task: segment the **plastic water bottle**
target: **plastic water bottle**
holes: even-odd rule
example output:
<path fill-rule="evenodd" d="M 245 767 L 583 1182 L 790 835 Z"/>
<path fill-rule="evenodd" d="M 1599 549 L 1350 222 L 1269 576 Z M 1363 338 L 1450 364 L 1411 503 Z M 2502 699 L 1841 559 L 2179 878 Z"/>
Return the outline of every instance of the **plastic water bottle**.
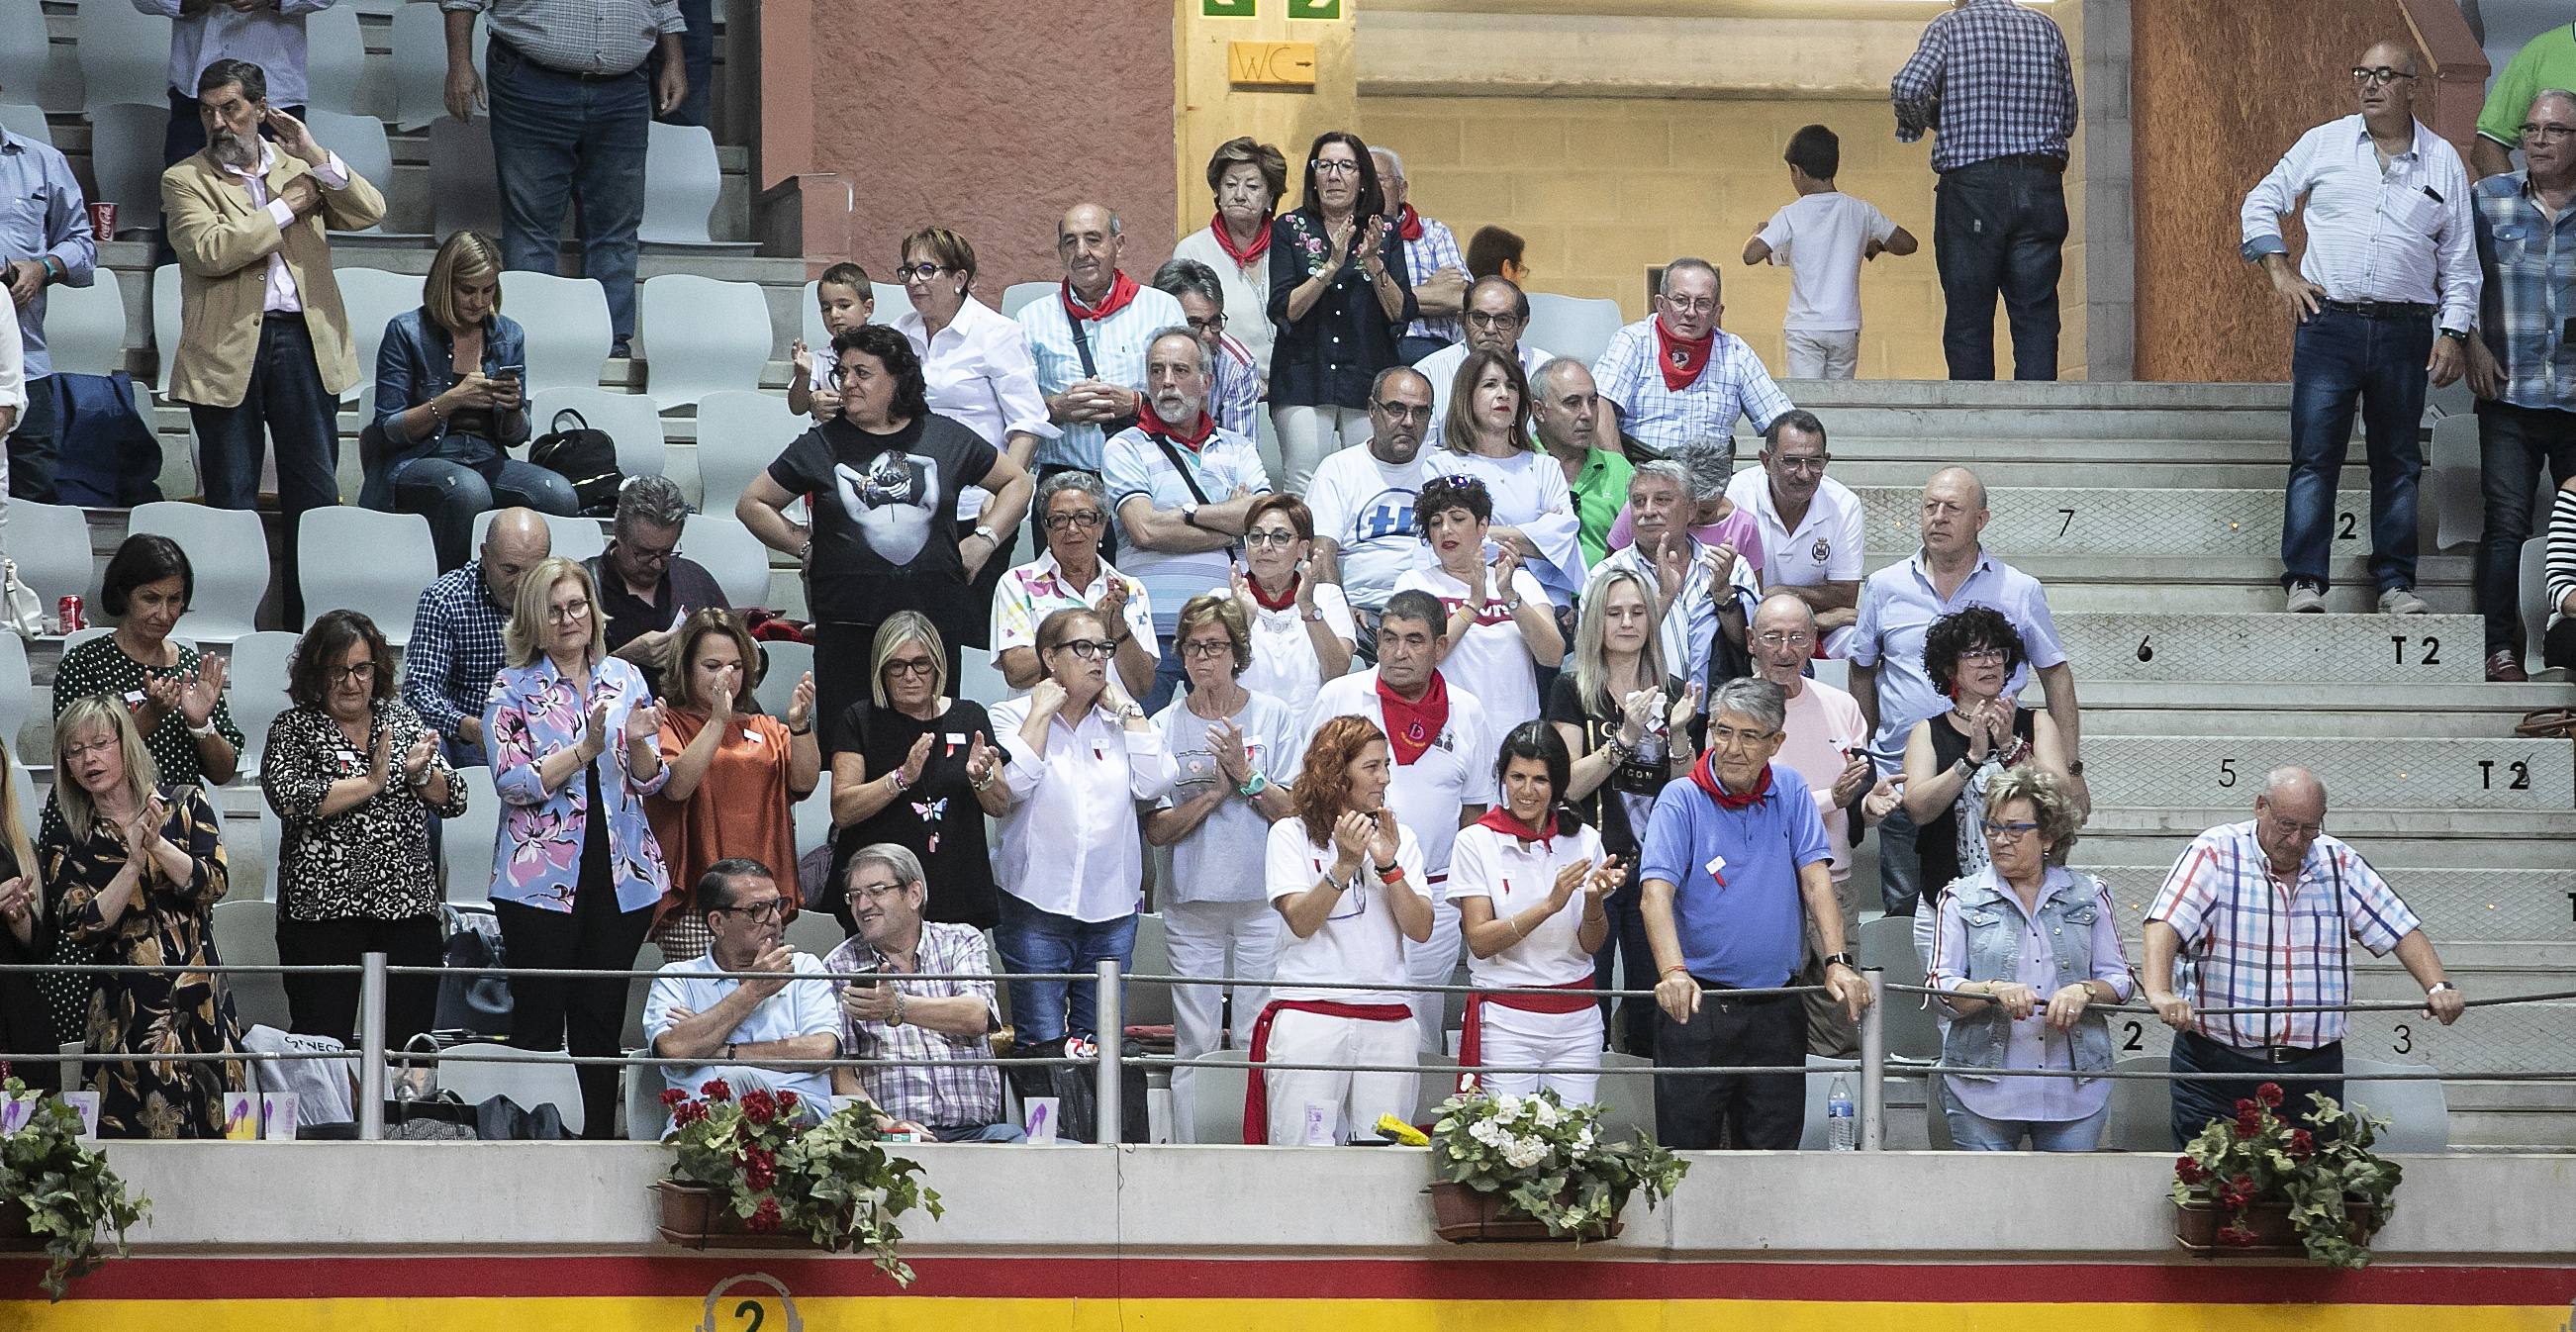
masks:
<path fill-rule="evenodd" d="M 1837 1075 L 1830 1084 L 1826 1106 L 1829 1149 L 1833 1151 L 1857 1151 L 1855 1107 L 1844 1076 Z"/>

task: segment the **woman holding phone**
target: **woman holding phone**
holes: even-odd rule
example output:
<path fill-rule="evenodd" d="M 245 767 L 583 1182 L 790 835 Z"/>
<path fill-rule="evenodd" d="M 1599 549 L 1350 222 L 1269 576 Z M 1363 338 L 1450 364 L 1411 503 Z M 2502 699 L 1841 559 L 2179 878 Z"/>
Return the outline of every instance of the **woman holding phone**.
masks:
<path fill-rule="evenodd" d="M 527 442 L 531 433 L 525 390 L 525 338 L 520 324 L 501 314 L 501 253 L 492 239 L 467 229 L 451 235 L 439 249 L 425 280 L 422 307 L 393 317 L 387 326 L 378 355 L 374 421 L 360 437 L 366 476 L 360 502 L 368 508 L 427 515 L 442 572 L 465 564 L 475 516 L 494 507 L 524 506 L 555 515 L 572 515 L 580 508 L 569 480 L 551 470 L 509 457 L 507 449 Z"/>

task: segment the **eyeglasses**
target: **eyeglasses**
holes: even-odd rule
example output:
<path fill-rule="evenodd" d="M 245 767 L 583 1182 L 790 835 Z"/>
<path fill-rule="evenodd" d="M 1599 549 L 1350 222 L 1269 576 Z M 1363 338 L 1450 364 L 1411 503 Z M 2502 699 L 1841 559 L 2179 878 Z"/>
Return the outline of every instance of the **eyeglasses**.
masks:
<path fill-rule="evenodd" d="M 1380 401 L 1371 404 L 1371 410 L 1383 413 L 1392 420 L 1400 422 L 1428 418 L 1432 409 L 1428 404 L 1415 405 L 1392 401 Z"/>
<path fill-rule="evenodd" d="M 1246 533 L 1243 539 L 1246 546 L 1255 548 L 1276 547 L 1286 548 L 1299 539 L 1293 531 L 1256 529 Z"/>
<path fill-rule="evenodd" d="M 1222 639 L 1194 640 L 1184 641 L 1180 646 L 1181 655 L 1187 658 L 1213 658 L 1230 655 L 1234 652 L 1232 642 Z"/>
<path fill-rule="evenodd" d="M 1783 470 L 1794 472 L 1808 472 L 1823 473 L 1829 461 L 1829 455 L 1821 454 L 1812 456 L 1777 456 L 1774 460 Z"/>
<path fill-rule="evenodd" d="M 2353 82 L 2357 85 L 2370 86 L 2382 86 L 2399 79 L 2414 80 L 2418 75 L 2383 66 L 2379 67 L 2355 67 L 2350 71 Z"/>
<path fill-rule="evenodd" d="M 1227 325 L 1227 317 L 1221 313 L 1204 318 L 1189 318 L 1185 320 L 1187 326 L 1195 332 L 1203 334 L 1222 331 Z"/>
<path fill-rule="evenodd" d="M 927 282 L 942 272 L 947 271 L 946 267 L 938 263 L 926 261 L 899 266 L 896 272 L 900 282 L 922 281 Z"/>
<path fill-rule="evenodd" d="M 786 910 L 784 899 L 774 898 L 764 902 L 748 905 L 729 906 L 716 909 L 727 913 L 744 917 L 756 922 L 772 922 L 782 919 Z"/>
<path fill-rule="evenodd" d="M 375 673 L 375 664 L 371 661 L 364 661 L 345 666 L 328 668 L 327 675 L 334 680 L 343 680 L 351 682 L 371 681 Z"/>
<path fill-rule="evenodd" d="M 575 621 L 587 615 L 592 607 L 588 600 L 578 600 L 558 606 L 547 607 L 546 616 L 548 620 L 560 623 Z"/>
<path fill-rule="evenodd" d="M 2021 821 L 2007 823 L 1987 820 L 1982 823 L 1983 834 L 1991 841 L 2016 841 L 2037 831 L 2040 826 L 2037 822 Z"/>
<path fill-rule="evenodd" d="M 1071 529 L 1097 527 L 1103 522 L 1105 515 L 1096 509 L 1050 514 L 1042 520 L 1044 528 L 1051 532 L 1059 532 Z"/>
<path fill-rule="evenodd" d="M 1466 322 L 1475 327 L 1488 330 L 1517 326 L 1521 321 L 1516 313 L 1496 313 L 1477 311 L 1465 314 Z"/>
<path fill-rule="evenodd" d="M 641 564 L 651 565 L 667 563 L 676 551 L 676 544 L 659 547 L 650 547 L 637 543 L 632 544 L 620 542 L 620 547 Z"/>
<path fill-rule="evenodd" d="M 890 881 L 886 882 L 862 883 L 852 884 L 847 895 L 853 899 L 862 898 L 880 901 L 891 897 L 900 893 L 904 885 Z"/>
<path fill-rule="evenodd" d="M 1962 651 L 1958 654 L 1957 659 L 1960 664 L 1982 665 L 1999 664 L 2008 658 L 2007 650 L 1997 647 L 1981 647 Z"/>
<path fill-rule="evenodd" d="M 1763 633 L 1757 636 L 1757 641 L 1764 646 L 1777 648 L 1793 644 L 1810 645 L 1814 640 L 1812 634 L 1805 632 L 1790 632 L 1772 631 Z"/>
<path fill-rule="evenodd" d="M 102 754 L 120 749 L 120 742 L 112 738 L 103 738 L 97 740 L 75 743 L 60 750 L 61 757 L 69 759 L 77 759 L 96 754 Z"/>
<path fill-rule="evenodd" d="M 2576 125 L 2527 123 L 2519 127 L 2519 137 L 2524 143 L 2545 142 L 2559 142 L 2576 133 Z"/>
<path fill-rule="evenodd" d="M 1707 313 L 1715 311 L 1720 303 L 1714 298 L 1682 298 L 1666 295 L 1659 298 L 1667 305 L 1677 311 L 1687 313 Z"/>
<path fill-rule="evenodd" d="M 908 676 L 933 677 L 936 671 L 936 663 L 927 658 L 890 660 L 884 664 L 883 672 L 887 678 L 899 678 Z"/>
<path fill-rule="evenodd" d="M 1360 167 L 1356 161 L 1333 159 L 1317 159 L 1310 162 L 1310 169 L 1318 175 L 1353 175 L 1359 173 Z"/>
<path fill-rule="evenodd" d="M 1111 657 L 1116 650 L 1117 644 L 1106 640 L 1068 640 L 1057 645 L 1057 650 L 1070 651 L 1078 660 L 1091 661 Z"/>
<path fill-rule="evenodd" d="M 1712 745 L 1722 745 L 1730 747 L 1756 744 L 1773 736 L 1775 731 L 1742 729 L 1712 725 L 1707 732 L 1708 738 Z"/>

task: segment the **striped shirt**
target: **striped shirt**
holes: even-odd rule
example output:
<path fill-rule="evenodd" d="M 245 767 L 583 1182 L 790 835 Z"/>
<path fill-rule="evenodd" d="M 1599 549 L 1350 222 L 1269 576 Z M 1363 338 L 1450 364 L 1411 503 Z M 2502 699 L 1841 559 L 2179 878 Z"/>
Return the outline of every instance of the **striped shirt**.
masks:
<path fill-rule="evenodd" d="M 2350 940 L 2358 940 L 2376 956 L 2384 956 L 2420 924 L 2403 901 L 2352 847 L 2331 836 L 2318 835 L 2290 884 L 2274 876 L 2251 821 L 2212 828 L 2195 839 L 2169 873 L 2145 919 L 2170 925 L 2181 938 L 2182 971 L 2174 988 L 2195 1009 L 2194 1030 L 2211 1039 L 2240 1048 L 2271 1046 L 2318 1048 L 2343 1039 L 2348 1019 L 2341 1011 L 2205 1015 L 2212 1008 L 2336 1006 L 2351 1002 Z"/>
<path fill-rule="evenodd" d="M 1404 242 L 1407 269 L 1416 283 L 1425 282 L 1443 266 L 1465 272 L 1466 264 L 1452 230 L 1443 223 L 1423 216 L 1423 237 Z M 1462 341 L 1464 333 L 1460 316 L 1419 317 L 1403 331 L 1405 337 L 1430 338 L 1451 343 Z"/>
<path fill-rule="evenodd" d="M 1144 286 L 1126 306 L 1102 320 L 1085 321 L 1083 332 L 1094 371 L 1088 374 L 1059 290 L 1042 296 L 1023 307 L 1015 317 L 1025 333 L 1042 395 L 1053 396 L 1088 377 L 1142 392 L 1147 348 L 1157 331 L 1187 324 L 1177 299 L 1157 289 Z M 1098 472 L 1107 435 L 1099 422 L 1065 422 L 1056 438 L 1041 440 L 1035 459 L 1041 468 L 1071 467 Z"/>
<path fill-rule="evenodd" d="M 991 1065 L 955 1062 L 991 1058 L 989 1042 L 982 1036 L 954 1037 L 911 1021 L 902 1025 L 853 1019 L 843 1012 L 841 1039 L 846 1058 L 911 1061 L 902 1066 L 857 1069 L 862 1091 L 886 1115 L 933 1129 L 979 1128 L 1004 1120 L 999 1071 Z M 915 971 L 936 975 L 985 975 L 995 970 L 980 931 L 966 924 L 925 922 L 920 925 Z M 908 999 L 971 997 L 980 999 L 990 1014 L 997 1014 L 995 983 L 991 980 L 894 980 L 890 982 Z M 861 938 L 851 937 L 829 954 L 821 969 L 835 973 L 889 970 L 883 958 Z"/>
<path fill-rule="evenodd" d="M 489 595 L 479 558 L 437 579 L 423 590 L 417 605 L 415 627 L 404 653 L 402 696 L 442 736 L 456 740 L 459 721 L 468 716 L 479 718 L 498 672 L 505 666 L 504 632 L 510 613 Z"/>
<path fill-rule="evenodd" d="M 1593 368 L 1599 396 L 1618 410 L 1618 430 L 1662 454 L 1702 438 L 1732 440 L 1737 417 L 1748 417 L 1759 430 L 1793 407 L 1746 342 L 1721 329 L 1714 332 L 1715 344 L 1699 377 L 1677 393 L 1667 387 L 1662 373 L 1653 317 L 1625 326 L 1616 334 Z"/>
<path fill-rule="evenodd" d="M 2006 0 L 1970 0 L 1964 6 L 1934 18 L 1925 29 L 1915 52 L 1890 82 L 1899 142 L 1918 142 L 1928 130 L 1937 134 L 1931 165 L 1938 173 L 1999 157 L 2031 155 L 2066 158 L 2078 117 L 2077 95 L 2064 35 L 2051 19 Z"/>
<path fill-rule="evenodd" d="M 489 10 L 491 35 L 533 62 L 559 72 L 582 74 L 623 74 L 638 70 L 652 53 L 661 34 L 677 34 L 686 30 L 677 0 L 439 0 L 442 12 Z"/>
<path fill-rule="evenodd" d="M 2502 401 L 2521 407 L 2563 411 L 2576 408 L 2576 355 L 2561 335 L 2576 306 L 2564 293 L 2565 274 L 2576 261 L 2576 208 L 2562 209 L 2554 216 L 2541 206 L 2531 190 L 2527 171 L 2487 177 L 2472 188 L 2472 207 L 2478 263 L 2484 278 L 2478 331 L 2503 369 Z"/>
<path fill-rule="evenodd" d="M 2544 580 L 2548 610 L 2544 628 L 2553 627 L 2567 617 L 2570 598 L 2576 596 L 2576 492 L 2563 488 L 2556 492 L 2545 549 Z"/>
<path fill-rule="evenodd" d="M 1140 427 L 1123 431 L 1108 442 L 1102 470 L 1128 571 L 1143 584 L 1151 600 L 1155 633 L 1169 637 L 1187 600 L 1212 587 L 1227 584 L 1238 547 L 1232 544 L 1207 551 L 1154 550 L 1129 528 L 1129 500 L 1142 498 L 1149 509 L 1173 514 L 1193 503 L 1222 504 L 1239 494 L 1269 494 L 1270 484 L 1255 442 L 1220 426 L 1195 450 L 1173 441 L 1168 450 Z M 1187 479 L 1174 461 L 1175 456 L 1188 464 L 1192 474 Z"/>
<path fill-rule="evenodd" d="M 1216 368 L 1206 408 L 1221 428 L 1249 439 L 1256 438 L 1259 424 L 1262 369 L 1249 347 L 1229 333 L 1219 333 L 1219 347 L 1214 357 Z"/>
<path fill-rule="evenodd" d="M 2473 323 L 2482 284 L 2470 199 L 2470 182 L 2456 149 L 2418 121 L 2410 149 L 2382 162 L 2362 117 L 2352 115 L 2315 127 L 2302 136 L 2246 197 L 2240 209 L 2240 254 L 2249 264 L 2288 250 L 2282 231 L 2288 214 L 2297 211 L 2308 235 L 2298 272 L 2336 301 L 2438 304 L 2439 328 L 2465 330 Z"/>

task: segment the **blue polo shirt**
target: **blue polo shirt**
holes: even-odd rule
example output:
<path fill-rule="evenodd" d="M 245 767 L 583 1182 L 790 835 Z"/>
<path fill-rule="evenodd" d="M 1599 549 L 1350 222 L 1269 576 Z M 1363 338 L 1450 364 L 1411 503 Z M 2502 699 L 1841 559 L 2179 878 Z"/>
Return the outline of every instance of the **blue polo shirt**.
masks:
<path fill-rule="evenodd" d="M 1687 776 L 1669 783 L 1657 798 L 1640 851 L 1640 876 L 1675 883 L 1674 915 L 1685 961 L 1694 977 L 1744 989 L 1786 985 L 1803 960 L 1804 910 L 1798 886 L 1798 868 L 1830 860 L 1830 844 L 1808 784 L 1794 769 L 1777 761 L 1771 765 L 1771 788 L 1759 802 L 1740 811 L 1721 808 Z"/>

